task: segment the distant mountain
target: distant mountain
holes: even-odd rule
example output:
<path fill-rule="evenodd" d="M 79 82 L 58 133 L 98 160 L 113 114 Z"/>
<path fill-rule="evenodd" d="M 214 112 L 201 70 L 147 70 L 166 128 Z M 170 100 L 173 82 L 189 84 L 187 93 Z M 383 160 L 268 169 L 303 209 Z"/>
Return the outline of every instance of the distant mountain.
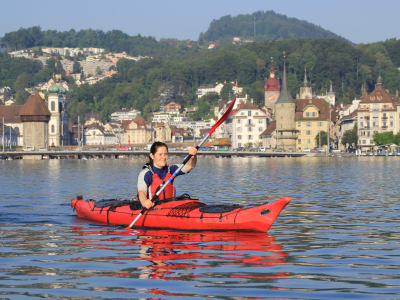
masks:
<path fill-rule="evenodd" d="M 220 19 L 212 21 L 207 31 L 200 34 L 199 40 L 212 41 L 232 41 L 232 37 L 239 37 L 243 40 L 251 40 L 258 42 L 269 40 L 277 40 L 302 38 L 311 39 L 330 38 L 342 40 L 347 40 L 342 37 L 309 22 L 287 17 L 287 16 L 275 13 L 274 11 L 259 11 L 252 14 L 243 14 L 233 17 L 229 15 L 221 17 Z"/>

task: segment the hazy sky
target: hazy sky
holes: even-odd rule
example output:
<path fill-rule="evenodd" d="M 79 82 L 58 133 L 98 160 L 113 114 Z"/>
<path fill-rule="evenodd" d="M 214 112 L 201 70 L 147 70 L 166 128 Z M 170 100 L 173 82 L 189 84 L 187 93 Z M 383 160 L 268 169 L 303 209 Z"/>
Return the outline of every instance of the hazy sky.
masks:
<path fill-rule="evenodd" d="M 107 31 L 117 28 L 130 35 L 152 36 L 158 39 L 163 38 L 172 38 L 197 40 L 200 33 L 206 31 L 211 21 L 226 15 L 233 16 L 261 11 L 273 10 L 277 13 L 307 21 L 320 26 L 356 43 L 368 43 L 385 40 L 391 38 L 400 38 L 400 0 L 277 0 L 273 1 L 267 0 L 159 0 L 71 0 L 64 1 L 43 0 L 1 0 L 0 27 L 0 37 L 9 32 L 38 25 L 44 30 L 53 29 L 60 31 L 68 30 L 72 28 L 76 30 L 92 28 Z"/>

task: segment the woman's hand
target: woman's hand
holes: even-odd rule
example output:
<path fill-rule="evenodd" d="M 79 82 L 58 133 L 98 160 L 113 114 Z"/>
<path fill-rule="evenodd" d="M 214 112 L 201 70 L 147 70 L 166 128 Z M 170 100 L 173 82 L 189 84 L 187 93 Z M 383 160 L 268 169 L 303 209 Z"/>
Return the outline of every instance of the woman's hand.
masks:
<path fill-rule="evenodd" d="M 197 154 L 198 150 L 196 147 L 191 147 L 188 152 L 190 155 L 195 156 Z"/>
<path fill-rule="evenodd" d="M 146 199 L 146 200 L 142 202 L 142 206 L 146 208 L 147 209 L 149 209 L 153 207 L 154 205 L 154 201 L 153 203 L 150 199 Z"/>

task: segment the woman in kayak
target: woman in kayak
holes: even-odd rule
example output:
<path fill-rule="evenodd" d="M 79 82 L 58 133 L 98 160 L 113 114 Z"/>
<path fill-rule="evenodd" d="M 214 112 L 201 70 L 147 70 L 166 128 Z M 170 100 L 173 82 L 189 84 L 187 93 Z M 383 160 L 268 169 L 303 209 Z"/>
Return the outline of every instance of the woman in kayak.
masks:
<path fill-rule="evenodd" d="M 137 187 L 138 198 L 142 206 L 147 209 L 151 208 L 154 204 L 151 200 L 152 198 L 162 186 L 181 165 L 174 164 L 169 166 L 167 165 L 168 159 L 168 147 L 165 143 L 159 142 L 154 142 L 150 149 L 149 162 L 144 165 L 143 170 L 139 173 Z M 193 147 L 189 149 L 189 153 L 192 157 L 176 176 L 182 175 L 191 171 L 196 166 L 197 158 L 196 156 L 197 152 L 197 148 Z M 173 180 L 163 191 L 159 196 L 159 200 L 175 197 L 175 189 L 172 184 Z"/>

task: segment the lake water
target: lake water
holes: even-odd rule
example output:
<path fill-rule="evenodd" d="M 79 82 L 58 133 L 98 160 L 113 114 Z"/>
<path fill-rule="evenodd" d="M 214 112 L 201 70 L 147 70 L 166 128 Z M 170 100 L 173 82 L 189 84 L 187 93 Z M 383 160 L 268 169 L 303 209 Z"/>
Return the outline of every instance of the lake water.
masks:
<path fill-rule="evenodd" d="M 143 162 L 139 159 L 125 160 L 88 160 L 0 161 L 0 299 L 126 298 L 203 299 L 208 297 L 224 299 L 259 298 L 316 299 L 356 298 L 387 299 L 399 298 L 400 292 L 400 157 L 304 158 L 200 158 L 197 167 L 188 175 L 175 179 L 178 192 L 188 192 L 209 204 L 226 203 L 259 204 L 286 196 L 293 198 L 267 234 L 228 232 L 185 232 L 161 230 L 137 230 L 127 231 L 120 228 L 96 225 L 77 219 L 69 203 L 77 194 L 87 198 L 130 198 L 134 194 L 137 175 Z M 180 162 L 183 158 L 171 157 L 170 162 Z"/>

